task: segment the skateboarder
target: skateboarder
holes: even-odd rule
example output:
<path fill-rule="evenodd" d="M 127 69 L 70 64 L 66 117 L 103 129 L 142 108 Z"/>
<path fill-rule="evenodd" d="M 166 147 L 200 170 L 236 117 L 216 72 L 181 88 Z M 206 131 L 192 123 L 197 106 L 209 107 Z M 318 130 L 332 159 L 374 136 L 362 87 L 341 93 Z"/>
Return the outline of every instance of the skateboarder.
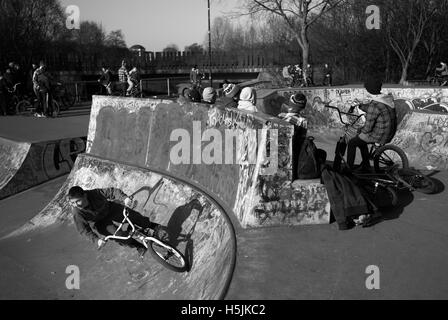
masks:
<path fill-rule="evenodd" d="M 123 206 L 116 201 L 123 203 L 127 207 L 132 209 L 136 205 L 135 201 L 120 190 L 115 188 L 84 190 L 78 186 L 74 186 L 68 191 L 67 198 L 72 208 L 72 213 L 77 230 L 93 242 L 97 242 L 100 247 L 103 243 L 104 237 L 115 233 L 117 229 L 114 223 L 121 223 L 123 219 Z M 129 218 L 132 222 L 145 229 L 149 228 L 154 230 L 158 228 L 159 224 L 153 223 L 148 218 L 133 210 L 129 210 Z M 141 257 L 145 254 L 146 248 L 140 243 L 131 237 L 129 240 L 116 240 L 120 245 L 124 245 L 132 248 L 136 248 Z M 119 232 L 119 237 L 127 234 L 123 231 Z"/>

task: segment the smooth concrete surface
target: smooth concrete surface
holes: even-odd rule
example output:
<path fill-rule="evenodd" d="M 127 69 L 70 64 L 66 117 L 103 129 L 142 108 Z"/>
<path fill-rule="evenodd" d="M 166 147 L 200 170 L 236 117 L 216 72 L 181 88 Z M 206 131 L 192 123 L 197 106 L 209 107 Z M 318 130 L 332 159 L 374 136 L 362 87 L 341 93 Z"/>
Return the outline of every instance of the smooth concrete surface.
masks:
<path fill-rule="evenodd" d="M 21 116 L 10 116 L 0 117 L 0 137 L 11 140 L 21 142 L 27 142 L 27 143 L 48 141 L 60 139 L 59 140 L 76 137 L 83 137 L 87 136 L 88 130 L 89 115 L 82 116 L 77 116 L 58 118 L 41 118 Z"/>
<path fill-rule="evenodd" d="M 219 299 L 224 297 L 234 268 L 234 256 L 236 251 L 232 226 L 225 213 L 203 194 L 185 184 L 146 170 L 134 168 L 86 155 L 80 155 L 71 174 L 54 198 L 42 211 L 22 227 L 2 238 L 0 242 L 2 272 L 0 286 L 9 290 L 0 293 L 0 298 L 16 298 L 25 299 L 34 298 L 36 288 L 45 292 L 41 299 Z M 190 267 L 187 272 L 176 273 L 164 268 L 147 253 L 144 260 L 140 262 L 136 251 L 110 243 L 101 251 L 96 251 L 96 245 L 81 237 L 77 232 L 73 224 L 70 208 L 65 196 L 69 188 L 74 185 L 80 185 L 85 189 L 106 188 L 112 186 L 134 197 L 138 203 L 136 211 L 167 227 L 171 244 L 178 248 L 187 259 Z M 81 273 L 80 289 L 73 295 L 65 286 L 65 269 L 72 264 L 78 266 Z M 16 283 L 18 275 L 23 275 L 23 279 L 28 279 L 29 289 L 24 288 L 21 280 Z"/>

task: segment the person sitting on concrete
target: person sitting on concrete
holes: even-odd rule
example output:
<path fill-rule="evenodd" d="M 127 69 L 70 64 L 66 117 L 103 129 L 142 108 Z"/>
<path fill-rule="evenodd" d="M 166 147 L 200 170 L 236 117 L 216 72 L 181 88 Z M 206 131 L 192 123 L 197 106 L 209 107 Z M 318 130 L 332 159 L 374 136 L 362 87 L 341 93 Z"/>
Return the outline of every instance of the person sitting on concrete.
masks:
<path fill-rule="evenodd" d="M 307 99 L 305 95 L 301 93 L 296 93 L 291 95 L 288 101 L 282 104 L 281 109 L 281 113 L 277 116 L 280 118 L 291 123 L 292 124 L 306 128 L 307 124 L 306 119 L 300 115 L 305 108 L 307 103 Z"/>
<path fill-rule="evenodd" d="M 371 77 L 366 80 L 364 85 L 366 90 L 372 95 L 372 99 L 368 103 L 360 105 L 360 109 L 365 112 L 366 121 L 363 127 L 359 130 L 359 134 L 348 142 L 347 149 L 347 164 L 350 170 L 354 170 L 354 165 L 356 154 L 356 148 L 359 147 L 362 157 L 362 162 L 360 168 L 361 172 L 370 172 L 369 150 L 367 145 L 372 143 L 385 144 L 391 141 L 395 134 L 397 125 L 396 120 L 396 112 L 392 95 L 381 95 L 382 83 L 378 77 Z"/>
<path fill-rule="evenodd" d="M 292 177 L 295 181 L 298 177 L 298 163 L 300 151 L 301 147 L 306 136 L 307 130 L 307 119 L 300 115 L 305 108 L 307 103 L 307 99 L 305 95 L 301 93 L 296 93 L 291 95 L 289 99 L 281 105 L 281 112 L 278 117 L 294 125 L 294 129 L 292 139 L 292 164 L 293 172 Z"/>
<path fill-rule="evenodd" d="M 123 219 L 123 205 L 116 202 L 119 201 L 129 208 L 135 207 L 137 202 L 120 190 L 115 188 L 84 190 L 78 186 L 72 186 L 67 193 L 67 199 L 72 207 L 73 218 L 78 232 L 100 246 L 104 243 L 104 236 L 112 235 L 117 231 L 117 227 L 114 223 L 121 223 Z M 128 210 L 130 220 L 137 225 L 145 229 L 153 229 L 155 233 L 159 229 L 160 225 L 150 221 L 150 219 L 133 210 Z M 115 240 L 121 245 L 136 248 L 141 257 L 145 254 L 146 248 L 140 243 L 131 237 L 129 240 Z M 126 232 L 122 230 L 117 233 L 118 236 L 127 236 Z"/>
<path fill-rule="evenodd" d="M 256 106 L 256 92 L 254 88 L 248 87 L 244 87 L 246 88 L 243 88 L 240 94 L 238 105 L 238 110 L 243 110 L 249 112 L 257 112 L 258 110 Z"/>
<path fill-rule="evenodd" d="M 215 89 L 211 87 L 206 87 L 208 88 L 205 88 L 202 94 L 202 98 L 203 102 L 211 105 L 215 103 L 217 98 L 217 94 Z"/>
<path fill-rule="evenodd" d="M 237 108 L 238 106 L 239 95 L 240 91 L 240 87 L 239 86 L 235 84 L 230 83 L 228 84 L 224 84 L 223 91 L 224 96 L 218 99 L 217 104 L 218 104 L 223 107 L 233 108 Z"/>
<path fill-rule="evenodd" d="M 177 100 L 178 103 L 181 104 L 193 102 L 201 102 L 201 95 L 199 91 L 195 88 L 189 88 L 188 90 L 187 88 L 184 95 L 180 95 L 178 99 Z"/>

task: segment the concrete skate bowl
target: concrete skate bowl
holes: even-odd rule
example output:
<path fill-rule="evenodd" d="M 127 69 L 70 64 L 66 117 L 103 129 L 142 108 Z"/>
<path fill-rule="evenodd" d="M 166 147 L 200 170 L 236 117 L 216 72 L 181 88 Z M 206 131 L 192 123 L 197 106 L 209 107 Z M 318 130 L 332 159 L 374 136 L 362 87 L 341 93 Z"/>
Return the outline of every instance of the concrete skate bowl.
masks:
<path fill-rule="evenodd" d="M 47 207 L 21 228 L 4 238 L 0 242 L 0 253 L 10 261 L 2 263 L 4 275 L 11 271 L 10 276 L 13 282 L 18 267 L 28 272 L 22 272 L 19 279 L 26 279 L 27 293 L 19 298 L 61 299 L 220 299 L 224 297 L 230 282 L 235 262 L 235 235 L 231 224 L 226 214 L 213 200 L 203 193 L 183 182 L 145 169 L 129 166 L 83 154 L 79 156 L 67 181 Z M 96 245 L 79 235 L 72 221 L 69 206 L 65 198 L 67 190 L 74 185 L 79 185 L 86 189 L 114 187 L 134 196 L 138 203 L 136 211 L 167 227 L 171 244 L 177 247 L 189 260 L 190 268 L 189 272 L 179 273 L 168 270 L 158 263 L 147 253 L 143 262 L 139 262 L 136 250 L 120 246 L 111 241 L 102 251 L 96 251 Z M 67 266 L 77 266 L 80 271 L 80 290 L 68 290 L 65 285 Z M 18 295 L 17 290 L 7 297 L 12 298 Z"/>
<path fill-rule="evenodd" d="M 0 200 L 7 197 L 23 191 L 40 184 L 69 173 L 78 154 L 85 151 L 86 145 L 86 137 L 73 138 L 31 143 L 23 142 L 18 142 L 2 138 L 0 138 Z"/>

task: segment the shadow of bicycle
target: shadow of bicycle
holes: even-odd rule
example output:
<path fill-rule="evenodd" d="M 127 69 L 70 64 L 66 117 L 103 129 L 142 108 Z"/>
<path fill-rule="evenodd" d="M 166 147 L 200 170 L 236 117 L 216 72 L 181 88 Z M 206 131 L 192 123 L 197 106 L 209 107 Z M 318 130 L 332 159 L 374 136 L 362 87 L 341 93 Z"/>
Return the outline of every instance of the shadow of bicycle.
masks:
<path fill-rule="evenodd" d="M 194 246 L 193 235 L 200 218 L 203 212 L 204 208 L 198 199 L 193 199 L 186 204 L 175 209 L 166 226 L 166 230 L 168 238 L 167 241 L 173 246 L 179 249 L 181 244 L 185 242 L 185 248 L 184 255 L 187 260 L 189 268 L 189 272 L 193 264 Z M 189 229 L 190 230 L 184 230 L 183 225 L 191 216 L 194 221 Z"/>

